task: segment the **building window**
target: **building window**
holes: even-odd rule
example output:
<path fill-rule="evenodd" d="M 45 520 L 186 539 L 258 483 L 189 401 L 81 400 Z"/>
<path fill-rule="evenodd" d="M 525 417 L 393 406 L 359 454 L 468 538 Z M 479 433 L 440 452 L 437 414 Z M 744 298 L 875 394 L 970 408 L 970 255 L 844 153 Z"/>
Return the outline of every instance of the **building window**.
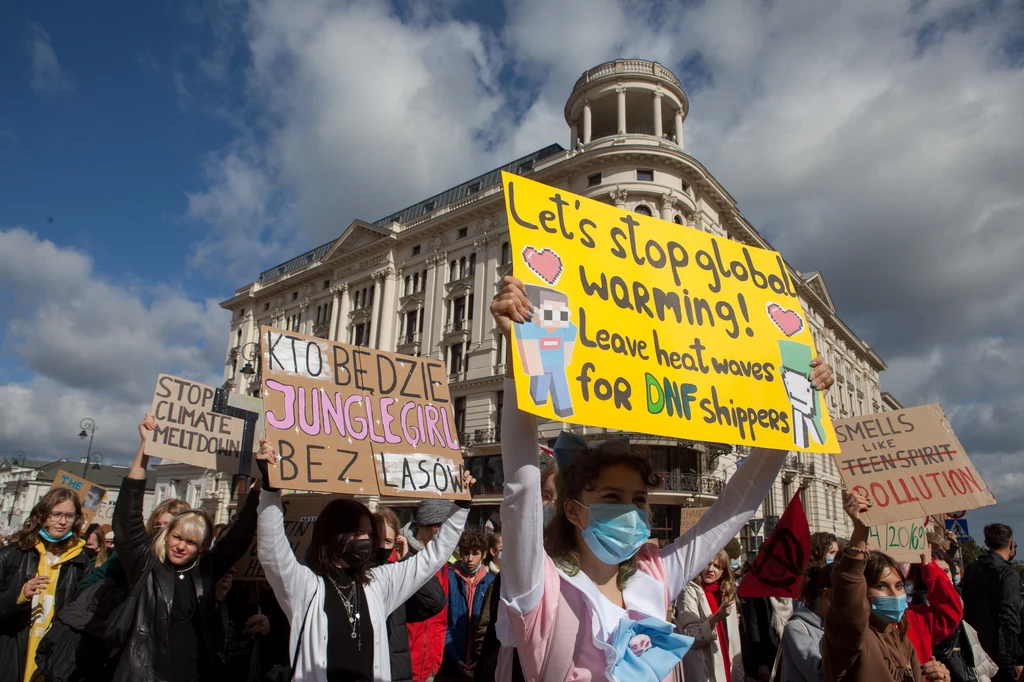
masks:
<path fill-rule="evenodd" d="M 502 421 L 502 417 L 504 400 L 504 396 L 503 391 L 498 391 L 495 396 L 496 416 L 496 427 L 500 430 Z"/>
<path fill-rule="evenodd" d="M 419 291 L 424 291 L 427 277 L 427 271 L 425 270 L 421 272 Z"/>
<path fill-rule="evenodd" d="M 634 212 L 642 215 L 649 216 L 653 216 L 653 212 L 652 212 L 651 208 L 644 204 L 639 204 L 634 210 Z"/>
<path fill-rule="evenodd" d="M 292 295 L 292 301 L 293 301 L 297 300 L 298 294 L 298 292 L 293 292 Z"/>
<path fill-rule="evenodd" d="M 460 343 L 450 345 L 449 350 L 448 366 L 450 375 L 454 376 L 462 371 L 463 359 L 463 345 Z"/>
<path fill-rule="evenodd" d="M 511 250 L 509 242 L 503 242 L 501 248 L 501 265 L 507 265 L 511 263 Z"/>
<path fill-rule="evenodd" d="M 468 273 L 470 277 L 475 276 L 476 262 L 476 254 L 475 252 L 470 255 L 469 262 L 469 273 Z"/>
<path fill-rule="evenodd" d="M 403 296 L 407 296 L 412 293 L 411 286 L 412 280 L 411 276 L 405 276 L 404 281 Z"/>
<path fill-rule="evenodd" d="M 322 289 L 324 290 L 328 290 L 330 286 L 330 280 L 326 280 L 323 282 Z"/>
<path fill-rule="evenodd" d="M 369 341 L 368 328 L 364 322 L 363 324 L 359 324 L 354 327 L 352 337 L 352 344 L 358 346 L 367 346 Z"/>
<path fill-rule="evenodd" d="M 457 230 L 457 239 L 462 239 L 468 237 L 468 227 L 462 227 Z"/>
<path fill-rule="evenodd" d="M 474 182 L 469 185 L 468 190 L 468 194 L 471 195 L 476 193 L 480 191 L 481 187 L 481 182 Z"/>
<path fill-rule="evenodd" d="M 453 282 L 457 280 L 458 268 L 458 262 L 454 259 L 450 264 L 449 281 Z"/>
<path fill-rule="evenodd" d="M 644 170 L 638 169 L 637 172 L 637 181 L 643 181 L 654 182 L 654 174 L 653 170 L 648 169 Z"/>
<path fill-rule="evenodd" d="M 436 203 L 435 201 L 430 201 L 424 204 L 423 213 L 425 214 L 429 213 L 435 209 Z"/>
<path fill-rule="evenodd" d="M 463 256 L 459 261 L 459 273 L 460 279 L 464 279 L 468 276 L 467 265 L 467 259 Z"/>
<path fill-rule="evenodd" d="M 681 215 L 676 213 L 672 221 L 679 225 L 683 225 L 685 224 L 683 219 Z"/>
<path fill-rule="evenodd" d="M 534 162 L 532 159 L 523 162 L 519 165 L 518 169 L 519 173 L 523 173 L 528 172 L 533 170 L 534 166 Z"/>
<path fill-rule="evenodd" d="M 263 310 L 265 312 L 269 311 L 270 304 L 269 302 L 265 302 Z"/>
<path fill-rule="evenodd" d="M 688 193 L 690 188 L 689 189 L 689 185 L 685 182 L 682 182 L 682 190 L 684 193 Z"/>
<path fill-rule="evenodd" d="M 592 187 L 600 185 L 602 182 L 602 173 L 596 173 L 588 176 L 588 187 Z"/>
<path fill-rule="evenodd" d="M 460 441 L 465 432 L 466 402 L 466 398 L 464 397 L 453 398 L 453 413 L 456 431 L 460 436 Z"/>
<path fill-rule="evenodd" d="M 499 366 L 503 365 L 506 361 L 504 335 L 500 333 L 496 333 L 496 365 Z"/>
<path fill-rule="evenodd" d="M 412 256 L 416 256 L 420 254 L 421 250 L 421 246 L 420 245 L 416 245 L 412 247 L 412 251 L 411 252 Z"/>

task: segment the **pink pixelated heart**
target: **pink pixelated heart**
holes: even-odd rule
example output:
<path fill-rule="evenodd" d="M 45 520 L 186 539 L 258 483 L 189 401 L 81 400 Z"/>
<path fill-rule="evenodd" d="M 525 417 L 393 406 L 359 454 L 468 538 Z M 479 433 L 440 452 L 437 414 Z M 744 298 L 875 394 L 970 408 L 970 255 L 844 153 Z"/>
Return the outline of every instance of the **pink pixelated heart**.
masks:
<path fill-rule="evenodd" d="M 559 256 L 549 248 L 538 250 L 531 246 L 527 246 L 523 250 L 522 255 L 529 268 L 548 284 L 555 285 L 563 272 L 563 265 Z"/>
<path fill-rule="evenodd" d="M 801 316 L 795 311 L 783 308 L 776 303 L 768 303 L 766 307 L 767 313 L 779 330 L 783 332 L 787 337 L 791 337 L 804 329 L 804 322 Z"/>

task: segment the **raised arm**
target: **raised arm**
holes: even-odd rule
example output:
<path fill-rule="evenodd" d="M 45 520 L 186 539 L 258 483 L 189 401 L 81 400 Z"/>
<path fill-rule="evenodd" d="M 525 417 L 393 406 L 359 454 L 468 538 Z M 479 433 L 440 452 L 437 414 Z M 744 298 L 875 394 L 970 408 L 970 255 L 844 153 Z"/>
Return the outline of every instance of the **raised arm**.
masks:
<path fill-rule="evenodd" d="M 248 549 L 256 533 L 257 519 L 257 511 L 259 502 L 261 485 L 258 479 L 250 488 L 245 501 L 235 520 L 216 544 L 210 551 L 214 580 L 219 580 L 244 554 Z"/>
<path fill-rule="evenodd" d="M 865 497 L 852 493 L 847 493 L 844 498 L 844 508 L 853 521 L 854 527 L 849 546 L 841 553 L 839 562 L 832 574 L 832 587 L 829 611 L 826 617 L 822 645 L 823 666 L 826 679 L 840 679 L 860 656 L 864 645 L 864 637 L 869 625 L 870 612 L 867 594 L 867 585 L 864 572 L 868 555 L 867 547 L 868 529 L 860 519 L 860 514 L 870 508 Z"/>
<path fill-rule="evenodd" d="M 156 559 L 149 556 L 152 554 L 151 541 L 146 531 L 143 519 L 143 511 L 146 481 L 146 469 L 149 458 L 144 453 L 145 444 L 149 434 L 155 427 L 155 420 L 152 414 L 147 413 L 143 421 L 139 424 L 140 446 L 128 475 L 123 481 L 115 506 L 112 522 L 115 539 L 115 547 L 119 559 L 129 579 L 133 583 L 142 574 L 148 561 Z"/>
<path fill-rule="evenodd" d="M 734 537 L 754 513 L 765 498 L 779 472 L 787 454 L 783 451 L 758 449 L 741 463 L 716 501 L 695 526 L 661 550 L 671 597 L 675 598 L 714 558 L 717 553 Z"/>
<path fill-rule="evenodd" d="M 371 569 L 372 580 L 380 582 L 382 599 L 385 607 L 385 612 L 389 614 L 410 598 L 445 565 L 457 546 L 468 517 L 468 509 L 453 501 L 448 517 L 433 540 L 425 545 L 423 550 L 405 561 L 382 565 Z"/>
<path fill-rule="evenodd" d="M 957 627 L 963 617 L 963 604 L 951 581 L 946 577 L 945 573 L 932 562 L 924 562 L 928 558 L 922 555 L 922 564 L 920 568 L 920 575 L 925 587 L 928 604 L 927 618 L 929 619 L 933 646 L 948 637 Z"/>

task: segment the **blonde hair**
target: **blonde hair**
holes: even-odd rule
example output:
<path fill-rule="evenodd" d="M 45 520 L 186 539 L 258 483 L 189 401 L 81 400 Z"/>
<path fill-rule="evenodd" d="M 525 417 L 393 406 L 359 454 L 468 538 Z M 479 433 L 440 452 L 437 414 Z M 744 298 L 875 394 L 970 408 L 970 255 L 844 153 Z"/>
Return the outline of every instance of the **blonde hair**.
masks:
<path fill-rule="evenodd" d="M 199 553 L 197 559 L 208 550 L 213 538 L 213 524 L 208 514 L 201 510 L 192 509 L 179 513 L 168 525 L 163 528 L 154 541 L 153 547 L 159 561 L 166 563 L 167 559 L 167 540 L 170 534 L 175 532 L 184 539 L 194 542 L 199 546 Z"/>
<path fill-rule="evenodd" d="M 146 531 L 151 539 L 155 537 L 155 527 L 161 517 L 165 514 L 169 514 L 176 516 L 190 509 L 190 505 L 183 500 L 176 498 L 171 498 L 159 504 L 151 514 L 146 524 Z"/>
<path fill-rule="evenodd" d="M 737 597 L 737 591 L 735 581 L 735 577 L 730 564 L 730 557 L 726 549 L 722 549 L 712 560 L 710 563 L 715 565 L 723 571 L 718 581 L 721 597 L 721 601 L 735 601 Z M 698 576 L 697 580 L 699 580 L 703 583 L 702 577 Z"/>

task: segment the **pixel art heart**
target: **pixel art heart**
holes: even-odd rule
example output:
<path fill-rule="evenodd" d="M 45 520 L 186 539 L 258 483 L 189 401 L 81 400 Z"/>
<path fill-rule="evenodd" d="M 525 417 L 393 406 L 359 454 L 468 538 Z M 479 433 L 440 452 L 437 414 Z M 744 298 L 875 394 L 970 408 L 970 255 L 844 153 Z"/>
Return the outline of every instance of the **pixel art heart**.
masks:
<path fill-rule="evenodd" d="M 549 248 L 545 248 L 539 251 L 531 246 L 526 246 L 522 253 L 524 260 L 530 269 L 542 279 L 550 285 L 555 285 L 563 272 L 563 265 L 559 256 Z"/>
<path fill-rule="evenodd" d="M 768 315 L 779 330 L 783 332 L 787 337 L 791 337 L 804 329 L 804 322 L 801 316 L 795 311 L 783 308 L 776 303 L 767 303 L 766 310 Z"/>

